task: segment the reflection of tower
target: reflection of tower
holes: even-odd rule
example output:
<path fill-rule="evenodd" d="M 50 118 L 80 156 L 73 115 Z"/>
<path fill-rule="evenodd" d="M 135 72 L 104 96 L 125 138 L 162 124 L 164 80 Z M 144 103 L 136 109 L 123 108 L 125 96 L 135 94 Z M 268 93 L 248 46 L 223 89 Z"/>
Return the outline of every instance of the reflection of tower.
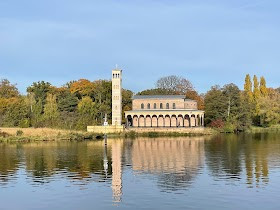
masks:
<path fill-rule="evenodd" d="M 122 149 L 122 141 L 120 140 L 114 140 L 114 142 L 112 142 L 112 187 L 114 202 L 119 202 L 121 201 L 122 191 L 122 169 L 121 165 Z"/>
<path fill-rule="evenodd" d="M 122 119 L 122 70 L 116 69 L 115 68 L 112 72 L 112 125 L 121 125 Z"/>
<path fill-rule="evenodd" d="M 103 163 L 105 175 L 106 179 L 107 178 L 108 172 L 108 166 L 107 151 L 107 144 L 104 144 L 104 154 Z"/>

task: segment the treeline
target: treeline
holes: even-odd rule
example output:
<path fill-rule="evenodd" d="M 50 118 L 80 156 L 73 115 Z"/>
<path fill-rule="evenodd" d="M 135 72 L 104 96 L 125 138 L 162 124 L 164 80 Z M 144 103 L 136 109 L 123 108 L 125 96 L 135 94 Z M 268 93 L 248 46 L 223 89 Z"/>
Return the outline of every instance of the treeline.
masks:
<path fill-rule="evenodd" d="M 242 131 L 248 129 L 252 126 L 259 126 L 266 127 L 279 124 L 280 122 L 280 94 L 279 89 L 267 88 L 265 78 L 261 77 L 259 82 L 257 76 L 254 76 L 252 82 L 250 75 L 246 75 L 244 86 L 244 90 L 240 90 L 235 84 L 230 84 L 223 86 L 225 87 L 214 86 L 205 94 L 205 120 L 207 125 L 213 127 L 224 129 L 225 132 Z"/>
<path fill-rule="evenodd" d="M 90 81 L 85 79 L 81 79 L 77 81 L 72 81 L 61 87 L 56 87 L 47 82 L 42 81 L 33 83 L 32 85 L 27 88 L 27 95 L 21 95 L 15 85 L 11 84 L 8 80 L 5 79 L 0 82 L 0 126 L 7 127 L 49 127 L 84 130 L 87 125 L 99 125 L 103 123 L 103 119 L 106 113 L 110 122 L 111 118 L 111 92 L 112 88 L 111 81 L 105 80 Z M 123 110 L 131 110 L 131 104 L 132 92 L 128 90 L 122 90 L 123 100 Z"/>
<path fill-rule="evenodd" d="M 111 81 L 105 80 L 101 80 L 91 81 L 84 79 L 69 82 L 61 87 L 56 87 L 47 82 L 42 81 L 34 83 L 27 88 L 27 95 L 21 95 L 15 85 L 11 84 L 8 80 L 5 79 L 0 82 L 0 126 L 7 127 L 47 127 L 85 130 L 87 125 L 102 125 L 105 114 L 107 114 L 110 124 L 111 120 L 111 105 L 112 97 L 111 92 L 112 88 Z M 244 86 L 244 90 L 240 90 L 236 84 L 228 84 L 222 87 L 218 86 L 214 86 L 205 94 L 199 94 L 190 81 L 184 78 L 172 75 L 160 78 L 153 89 L 148 89 L 138 93 L 138 95 L 183 95 L 198 102 L 198 109 L 205 110 L 205 126 L 221 129 L 226 132 L 243 131 L 253 126 L 269 127 L 280 123 L 280 89 L 267 88 L 265 77 L 261 77 L 260 82 L 256 76 L 251 79 L 250 75 L 246 75 Z M 123 89 L 122 93 L 123 101 L 123 111 L 131 110 L 133 91 Z"/>

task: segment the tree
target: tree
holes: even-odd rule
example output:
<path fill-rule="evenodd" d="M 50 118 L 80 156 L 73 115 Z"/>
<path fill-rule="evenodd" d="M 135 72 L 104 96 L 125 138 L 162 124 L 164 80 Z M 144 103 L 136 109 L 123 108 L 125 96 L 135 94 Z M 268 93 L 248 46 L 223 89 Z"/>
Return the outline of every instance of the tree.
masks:
<path fill-rule="evenodd" d="M 48 82 L 42 81 L 38 81 L 40 82 L 35 82 L 30 86 L 27 89 L 28 94 L 33 93 L 36 101 L 37 103 L 40 99 L 41 100 L 43 105 L 45 105 L 46 101 L 46 100 L 48 93 L 52 93 L 53 92 L 55 88 Z"/>
<path fill-rule="evenodd" d="M 244 89 L 246 100 L 250 103 L 254 102 L 253 101 L 253 97 L 252 86 L 251 78 L 249 74 L 247 74 L 245 80 Z"/>
<path fill-rule="evenodd" d="M 172 75 L 171 76 L 163 77 L 158 80 L 156 84 L 156 88 L 163 89 L 168 91 L 172 93 L 185 95 L 187 91 L 192 90 L 193 90 L 193 86 L 190 81 L 184 78 L 178 76 Z"/>
<path fill-rule="evenodd" d="M 124 112 L 127 111 L 132 110 L 132 100 L 133 92 L 129 90 L 123 89 L 122 92 L 122 110 L 123 114 L 122 112 L 123 119 L 122 119 L 125 124 L 124 120 L 125 122 L 124 116 Z"/>
<path fill-rule="evenodd" d="M 50 94 L 48 94 L 46 99 L 46 103 L 44 107 L 44 112 L 43 117 L 47 124 L 51 126 L 54 126 L 57 121 L 57 120 L 59 116 L 58 108 L 56 99 L 56 95 Z"/>
<path fill-rule="evenodd" d="M 266 81 L 264 77 L 262 76 L 260 79 L 260 92 L 262 97 L 266 97 L 268 93 L 267 92 Z"/>
<path fill-rule="evenodd" d="M 270 90 L 268 95 L 265 97 L 263 97 L 261 98 L 259 104 L 260 102 L 260 125 L 265 127 L 273 125 L 280 123 L 280 95 L 277 91 L 273 90 Z"/>
<path fill-rule="evenodd" d="M 0 98 L 8 98 L 17 97 L 19 96 L 19 92 L 17 88 L 16 89 L 16 85 L 11 84 L 7 79 L 2 79 L 0 82 Z"/>
<path fill-rule="evenodd" d="M 223 92 L 219 86 L 214 86 L 206 93 L 205 98 L 205 122 L 206 124 L 210 124 L 212 121 L 220 119 L 224 121 L 226 120 L 227 116 L 227 107 L 228 109 L 227 101 L 228 101 L 226 97 L 223 93 Z"/>
<path fill-rule="evenodd" d="M 148 89 L 137 93 L 137 95 L 171 95 L 175 94 L 175 92 L 165 89 L 157 88 L 153 89 Z"/>
<path fill-rule="evenodd" d="M 199 95 L 197 91 L 193 90 L 189 90 L 188 92 L 187 90 L 186 97 L 186 98 L 191 99 L 197 101 L 199 111 L 200 110 L 204 110 L 205 106 L 204 103 L 204 99 L 202 95 Z"/>
<path fill-rule="evenodd" d="M 257 102 L 260 97 L 260 91 L 258 79 L 256 75 L 255 74 L 253 79 L 254 83 L 254 87 L 253 94 L 255 102 Z"/>
<path fill-rule="evenodd" d="M 88 80 L 84 79 L 81 79 L 77 81 L 70 84 L 70 91 L 73 95 L 74 93 L 80 100 L 83 97 L 88 96 L 92 97 L 94 93 L 94 84 Z"/>
<path fill-rule="evenodd" d="M 92 99 L 88 96 L 85 97 L 84 96 L 80 102 L 79 102 L 78 106 L 78 110 L 80 117 L 78 123 L 78 129 L 85 129 L 87 125 L 96 124 L 95 120 L 96 116 L 96 111 L 97 111 L 96 107 L 96 103 L 92 101 Z"/>

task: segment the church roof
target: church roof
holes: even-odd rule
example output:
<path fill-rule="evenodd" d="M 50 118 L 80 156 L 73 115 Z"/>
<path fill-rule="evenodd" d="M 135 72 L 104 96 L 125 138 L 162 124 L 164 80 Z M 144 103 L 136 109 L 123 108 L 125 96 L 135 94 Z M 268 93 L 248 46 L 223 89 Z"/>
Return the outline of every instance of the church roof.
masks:
<path fill-rule="evenodd" d="M 133 99 L 185 99 L 186 96 L 184 95 L 137 95 L 133 96 Z"/>

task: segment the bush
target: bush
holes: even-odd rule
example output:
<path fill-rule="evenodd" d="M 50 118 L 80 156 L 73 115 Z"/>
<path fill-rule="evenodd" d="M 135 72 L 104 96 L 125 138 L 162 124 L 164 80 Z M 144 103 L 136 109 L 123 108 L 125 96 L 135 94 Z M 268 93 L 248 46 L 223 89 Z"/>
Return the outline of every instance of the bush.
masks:
<path fill-rule="evenodd" d="M 17 130 L 16 135 L 17 136 L 22 136 L 23 135 L 23 131 L 21 130 Z"/>
<path fill-rule="evenodd" d="M 19 124 L 19 127 L 22 128 L 26 128 L 30 127 L 30 120 L 26 118 L 22 120 L 21 120 Z"/>
<path fill-rule="evenodd" d="M 221 119 L 215 119 L 217 120 L 213 120 L 210 125 L 210 127 L 215 128 L 224 128 L 225 124 L 223 120 Z"/>

